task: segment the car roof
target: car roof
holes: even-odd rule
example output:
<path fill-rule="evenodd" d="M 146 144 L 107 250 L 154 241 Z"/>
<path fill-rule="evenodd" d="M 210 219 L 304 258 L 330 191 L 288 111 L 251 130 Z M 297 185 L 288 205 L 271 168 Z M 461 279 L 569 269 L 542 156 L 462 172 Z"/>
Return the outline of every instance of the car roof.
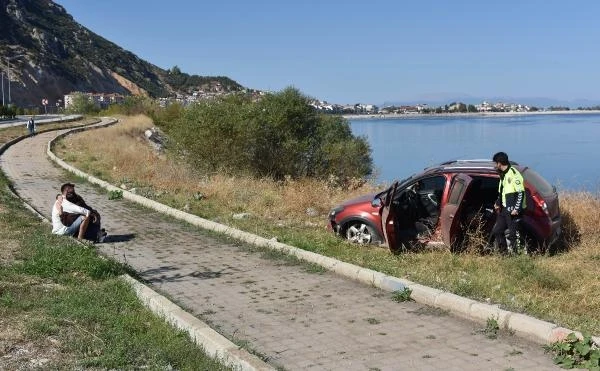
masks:
<path fill-rule="evenodd" d="M 415 173 L 404 179 L 396 181 L 401 187 L 420 178 L 434 175 L 448 173 L 460 173 L 481 174 L 498 175 L 495 164 L 492 160 L 484 159 L 460 159 L 456 160 L 451 160 L 432 166 L 425 168 L 423 171 Z M 512 167 L 513 166 L 522 173 L 528 168 L 526 166 L 522 166 L 513 161 L 510 161 Z"/>
<path fill-rule="evenodd" d="M 444 162 L 443 163 L 425 168 L 422 174 L 443 173 L 463 172 L 468 173 L 496 173 L 495 164 L 492 160 L 484 159 L 458 159 Z M 511 161 L 511 165 L 516 167 L 521 172 L 524 168 L 519 165 L 518 163 Z"/>

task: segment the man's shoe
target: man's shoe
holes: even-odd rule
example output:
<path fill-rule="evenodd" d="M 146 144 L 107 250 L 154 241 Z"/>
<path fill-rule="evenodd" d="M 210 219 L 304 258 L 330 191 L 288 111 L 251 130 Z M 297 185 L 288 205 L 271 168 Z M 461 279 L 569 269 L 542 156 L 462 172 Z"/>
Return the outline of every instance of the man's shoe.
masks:
<path fill-rule="evenodd" d="M 98 243 L 103 243 L 105 240 L 107 236 L 107 233 L 105 229 L 103 227 L 99 233 L 99 236 L 97 240 Z"/>

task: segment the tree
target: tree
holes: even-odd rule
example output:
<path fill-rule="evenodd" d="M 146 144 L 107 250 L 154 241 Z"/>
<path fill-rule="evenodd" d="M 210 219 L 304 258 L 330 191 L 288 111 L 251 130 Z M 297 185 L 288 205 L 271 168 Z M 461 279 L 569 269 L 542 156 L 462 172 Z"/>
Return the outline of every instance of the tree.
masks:
<path fill-rule="evenodd" d="M 204 101 L 178 112 L 176 108 L 156 115 L 155 123 L 171 137 L 171 142 L 196 170 L 207 172 L 223 171 L 241 174 L 251 174 L 257 177 L 269 177 L 275 179 L 310 177 L 325 179 L 332 175 L 344 181 L 369 175 L 372 170 L 371 152 L 367 140 L 352 134 L 348 121 L 341 117 L 319 113 L 310 106 L 310 99 L 291 87 L 279 92 L 266 95 L 256 102 L 241 94 L 234 94 L 210 101 Z"/>
<path fill-rule="evenodd" d="M 469 104 L 467 108 L 468 112 L 478 112 L 477 108 L 472 104 Z"/>
<path fill-rule="evenodd" d="M 72 101 L 70 105 L 66 110 L 68 113 L 89 114 L 94 114 L 99 112 L 99 108 L 93 103 L 89 96 L 83 93 L 78 92 L 74 94 Z"/>

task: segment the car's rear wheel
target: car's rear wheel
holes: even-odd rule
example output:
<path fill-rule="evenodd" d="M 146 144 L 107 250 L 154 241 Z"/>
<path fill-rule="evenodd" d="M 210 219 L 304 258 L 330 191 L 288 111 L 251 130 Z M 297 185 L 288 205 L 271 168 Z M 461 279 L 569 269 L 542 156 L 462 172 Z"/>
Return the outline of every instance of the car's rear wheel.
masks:
<path fill-rule="evenodd" d="M 349 223 L 345 229 L 345 233 L 346 239 L 353 243 L 362 244 L 367 244 L 376 243 L 380 242 L 380 238 L 374 228 L 364 222 L 358 221 L 354 221 Z"/>

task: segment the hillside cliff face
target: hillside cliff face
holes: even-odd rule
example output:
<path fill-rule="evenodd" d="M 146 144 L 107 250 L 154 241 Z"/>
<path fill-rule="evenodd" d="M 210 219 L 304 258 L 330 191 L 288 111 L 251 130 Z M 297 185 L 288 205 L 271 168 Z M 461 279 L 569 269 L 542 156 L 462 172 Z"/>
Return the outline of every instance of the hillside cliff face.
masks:
<path fill-rule="evenodd" d="M 72 91 L 119 93 L 125 95 L 148 95 L 154 97 L 161 97 L 201 89 L 210 90 L 217 87 L 222 91 L 238 90 L 242 88 L 238 83 L 226 77 L 212 77 L 192 76 L 178 72 L 175 77 L 172 71 L 166 71 L 139 58 L 130 52 L 92 32 L 78 23 L 67 13 L 63 7 L 49 0 L 0 0 L 0 69 L 4 74 L 5 103 L 8 103 L 8 89 L 7 76 L 9 63 L 11 76 L 11 102 L 24 107 L 39 106 L 43 98 L 48 99 L 50 106 Z"/>

